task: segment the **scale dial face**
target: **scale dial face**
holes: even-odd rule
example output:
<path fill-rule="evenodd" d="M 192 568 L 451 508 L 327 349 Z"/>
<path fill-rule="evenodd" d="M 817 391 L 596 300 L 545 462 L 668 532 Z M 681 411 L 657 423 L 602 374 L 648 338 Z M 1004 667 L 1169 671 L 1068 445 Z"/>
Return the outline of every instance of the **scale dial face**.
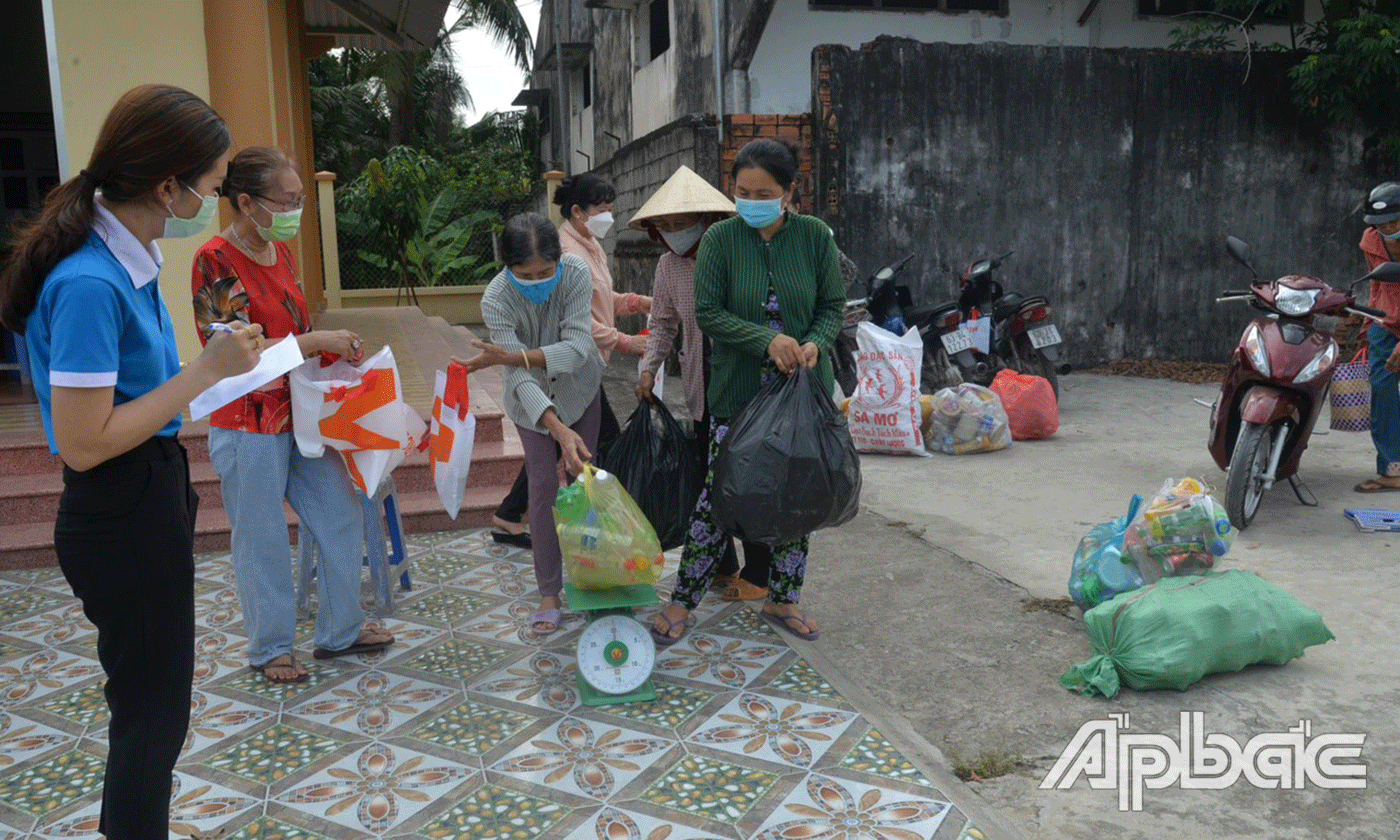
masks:
<path fill-rule="evenodd" d="M 586 682 L 598 691 L 608 694 L 626 694 L 641 686 L 648 678 L 654 665 L 655 653 L 654 643 L 644 626 L 634 619 L 623 615 L 607 615 L 594 620 L 583 630 L 577 645 L 578 671 Z"/>

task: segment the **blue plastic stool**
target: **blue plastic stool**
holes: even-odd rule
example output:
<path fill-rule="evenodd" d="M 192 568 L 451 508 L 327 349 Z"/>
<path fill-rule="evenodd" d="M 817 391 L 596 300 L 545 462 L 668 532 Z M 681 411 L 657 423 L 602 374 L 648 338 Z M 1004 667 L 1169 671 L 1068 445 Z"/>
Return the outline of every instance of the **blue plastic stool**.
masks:
<path fill-rule="evenodd" d="M 365 561 L 375 593 L 376 616 L 387 616 L 394 612 L 393 590 L 390 583 L 390 568 L 400 567 L 399 585 L 402 591 L 411 591 L 411 580 L 408 571 L 402 568 L 407 558 L 402 531 L 402 521 L 394 483 L 391 475 L 383 480 L 374 496 L 362 498 L 366 552 Z M 310 584 L 315 578 L 316 559 L 319 547 L 306 531 L 300 531 L 298 548 L 299 570 L 297 590 L 297 606 L 300 616 L 309 615 L 311 589 Z M 386 551 L 385 523 L 387 523 L 388 550 Z"/>

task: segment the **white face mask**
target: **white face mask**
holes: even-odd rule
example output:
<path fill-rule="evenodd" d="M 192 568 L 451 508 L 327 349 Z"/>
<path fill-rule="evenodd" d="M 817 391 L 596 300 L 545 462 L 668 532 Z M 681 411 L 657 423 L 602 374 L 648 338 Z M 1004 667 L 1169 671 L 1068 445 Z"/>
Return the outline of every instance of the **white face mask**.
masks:
<path fill-rule="evenodd" d="M 676 231 L 669 232 L 665 231 L 659 231 L 660 235 L 670 249 L 678 256 L 683 256 L 689 252 L 701 238 L 704 232 L 704 226 L 698 223 L 689 227 Z"/>
<path fill-rule="evenodd" d="M 594 215 L 588 217 L 585 222 L 585 226 L 592 235 L 598 239 L 602 239 L 608 232 L 611 228 L 614 222 L 613 214 L 609 211 L 604 212 Z"/>
<path fill-rule="evenodd" d="M 192 218 L 184 218 L 178 217 L 167 201 L 166 206 L 171 215 L 165 220 L 163 238 L 182 238 L 191 236 L 199 233 L 206 229 L 216 214 L 219 199 L 218 195 L 203 196 L 187 185 L 182 185 L 192 193 L 201 199 L 202 203 L 200 210 Z"/>

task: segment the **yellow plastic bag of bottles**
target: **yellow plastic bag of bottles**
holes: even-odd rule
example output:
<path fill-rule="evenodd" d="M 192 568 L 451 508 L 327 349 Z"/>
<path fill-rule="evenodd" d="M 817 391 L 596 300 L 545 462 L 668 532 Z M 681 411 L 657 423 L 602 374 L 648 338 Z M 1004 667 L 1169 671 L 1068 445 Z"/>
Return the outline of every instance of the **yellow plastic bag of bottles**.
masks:
<path fill-rule="evenodd" d="M 583 471 L 574 483 L 558 490 L 554 511 L 556 528 L 568 580 L 578 589 L 593 590 L 632 585 L 656 583 L 663 574 L 664 558 L 655 530 L 615 475 L 586 464 Z"/>

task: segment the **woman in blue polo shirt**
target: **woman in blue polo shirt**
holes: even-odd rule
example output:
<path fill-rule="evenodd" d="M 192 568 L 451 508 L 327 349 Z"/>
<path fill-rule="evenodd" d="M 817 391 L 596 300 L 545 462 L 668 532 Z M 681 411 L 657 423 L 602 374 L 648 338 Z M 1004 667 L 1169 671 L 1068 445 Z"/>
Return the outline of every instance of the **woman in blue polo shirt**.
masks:
<path fill-rule="evenodd" d="M 198 498 L 191 487 L 185 451 L 176 440 L 181 412 L 194 397 L 222 378 L 247 371 L 256 364 L 261 330 L 256 326 L 220 334 L 182 371 L 171 321 L 156 282 L 162 257 L 154 239 L 196 235 L 213 219 L 231 140 L 224 121 L 201 99 L 179 88 L 149 84 L 125 93 L 106 117 L 86 169 L 48 193 L 40 215 L 16 235 L 11 254 L 0 273 L 0 321 L 25 338 L 50 449 L 64 461 L 64 488 L 55 527 L 55 548 L 62 571 L 98 632 L 98 654 L 107 676 L 105 695 L 110 708 L 109 743 L 100 829 L 109 840 L 166 839 L 172 772 L 188 727 L 194 656 L 193 533 Z"/>

